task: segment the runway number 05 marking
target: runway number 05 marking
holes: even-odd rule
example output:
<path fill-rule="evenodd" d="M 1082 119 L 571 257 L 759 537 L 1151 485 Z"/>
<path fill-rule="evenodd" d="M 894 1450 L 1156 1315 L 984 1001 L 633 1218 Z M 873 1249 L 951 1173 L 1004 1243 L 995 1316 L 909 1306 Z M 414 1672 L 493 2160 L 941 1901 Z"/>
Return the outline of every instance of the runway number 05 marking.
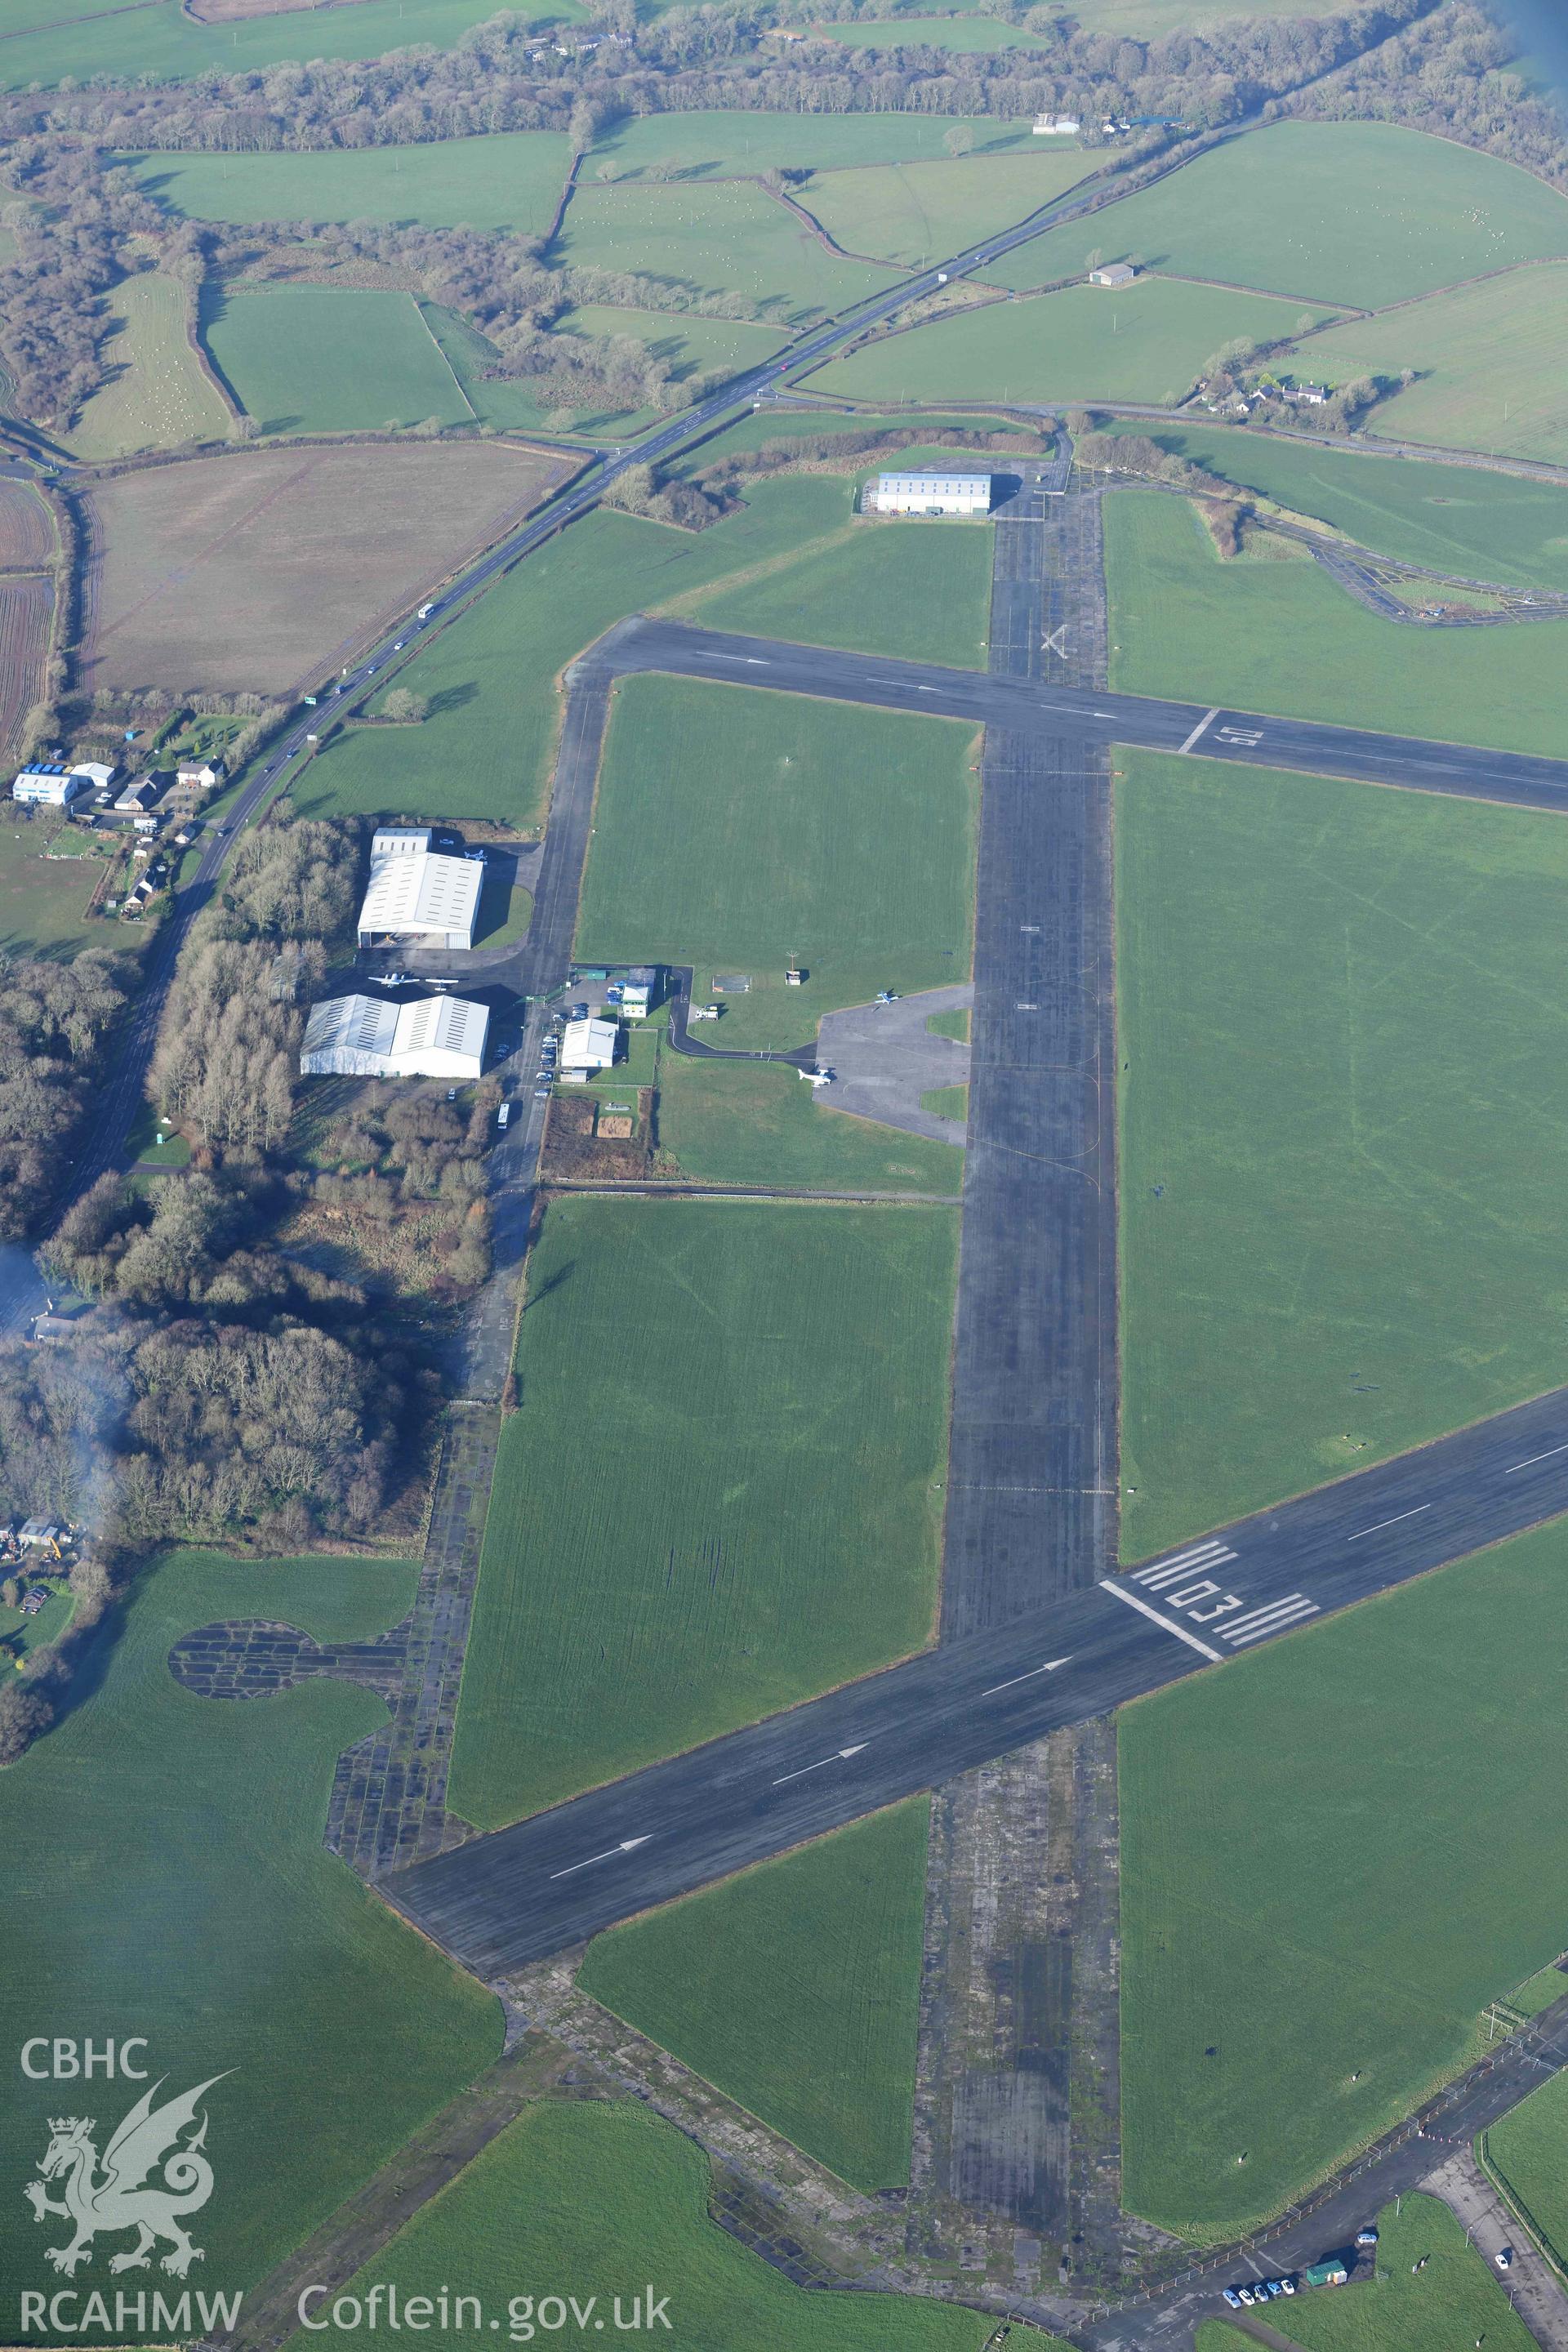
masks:
<path fill-rule="evenodd" d="M 1133 1572 L 1128 1581 L 1158 1599 L 1162 1607 L 1208 1631 L 1232 1649 L 1240 1649 L 1299 1623 L 1319 1612 L 1319 1605 L 1299 1591 L 1254 1606 L 1215 1580 L 1237 1553 L 1218 1539 L 1213 1538 Z"/>

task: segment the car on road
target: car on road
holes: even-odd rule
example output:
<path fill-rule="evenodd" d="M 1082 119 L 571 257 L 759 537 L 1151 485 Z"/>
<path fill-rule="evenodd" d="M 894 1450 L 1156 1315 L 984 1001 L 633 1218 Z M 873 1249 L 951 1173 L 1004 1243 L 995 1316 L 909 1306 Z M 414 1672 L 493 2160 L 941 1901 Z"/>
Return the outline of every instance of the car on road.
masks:
<path fill-rule="evenodd" d="M 378 665 L 372 664 L 367 667 L 366 676 L 373 676 L 377 674 Z"/>
<path fill-rule="evenodd" d="M 395 641 L 393 651 L 400 651 L 404 649 L 407 640 Z"/>
<path fill-rule="evenodd" d="M 1499 2250 L 1495 2257 L 1496 2263 L 1500 2270 L 1506 2270 L 1511 2267 L 1513 2263 L 1513 2251 L 1511 2246 L 1504 2246 Z"/>

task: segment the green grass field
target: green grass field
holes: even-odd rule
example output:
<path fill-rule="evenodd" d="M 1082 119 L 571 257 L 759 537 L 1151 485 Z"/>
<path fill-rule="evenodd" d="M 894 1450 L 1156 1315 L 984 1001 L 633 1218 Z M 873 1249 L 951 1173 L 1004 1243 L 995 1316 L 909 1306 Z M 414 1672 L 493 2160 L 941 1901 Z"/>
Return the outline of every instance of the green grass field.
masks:
<path fill-rule="evenodd" d="M 914 1799 L 595 1938 L 578 1984 L 816 2159 L 865 2192 L 908 2182 L 923 1931 L 929 1800 Z"/>
<path fill-rule="evenodd" d="M 111 290 L 106 304 L 113 326 L 103 353 L 109 368 L 108 381 L 84 405 L 66 442 L 75 456 L 89 460 L 113 459 L 144 448 L 166 448 L 192 440 L 226 441 L 231 422 L 224 401 L 204 373 L 185 335 L 185 290 L 172 278 L 155 270 L 127 278 Z"/>
<path fill-rule="evenodd" d="M 1118 799 L 1118 931 L 1122 1076 L 1122 1302 L 1124 1546 L 1130 1559 L 1443 1433 L 1558 1382 L 1564 1370 L 1557 1305 L 1568 1288 L 1568 1251 L 1556 1205 L 1568 1175 L 1568 1013 L 1554 982 L 1568 880 L 1568 826 L 1532 813 L 1212 763 L 1129 752 Z"/>
<path fill-rule="evenodd" d="M 447 425 L 471 421 L 470 408 L 412 297 L 405 294 L 302 283 L 215 291 L 203 303 L 203 334 L 212 358 L 242 404 L 267 434 L 343 432 L 416 424 L 432 416 Z"/>
<path fill-rule="evenodd" d="M 1448 2208 L 1435 2197 L 1416 2192 L 1383 2208 L 1375 2219 L 1380 2234 L 1374 2278 L 1346 2292 L 1309 2293 L 1269 2305 L 1268 2326 L 1310 2352 L 1448 2352 L 1478 2342 L 1498 2352 L 1530 2352 L 1534 2339 L 1511 2305 L 1505 2284 L 1467 2241 L 1464 2230 Z M 1252 2352 L 1258 2338 L 1225 2322 L 1204 2322 L 1196 2330 L 1196 2352 Z"/>
<path fill-rule="evenodd" d="M 1568 1529 L 1559 1521 L 1125 1709 L 1121 1720 L 1123 2180 L 1128 2207 L 1181 2233 L 1214 2239 L 1250 2226 L 1416 2105 L 1428 2088 L 1480 2048 L 1479 2013 L 1562 1948 L 1563 1919 L 1555 1891 L 1568 1860 L 1568 1822 L 1555 1798 L 1568 1767 L 1568 1724 L 1560 1706 L 1561 1599 L 1568 1561 Z"/>
<path fill-rule="evenodd" d="M 1484 2153 L 1519 2213 L 1560 2267 L 1568 2269 L 1568 2076 L 1559 2073 L 1489 2130 L 1483 2137 Z M 1568 1991 L 1568 1978 L 1557 1977 L 1559 1990 Z"/>
<path fill-rule="evenodd" d="M 571 162 L 566 136 L 549 132 L 519 132 L 440 140 L 421 144 L 285 153 L 142 152 L 130 157 L 142 188 L 171 211 L 191 218 L 232 223 L 283 220 L 319 223 L 374 221 L 437 226 L 459 225 L 535 236 L 550 229 Z"/>
<path fill-rule="evenodd" d="M 102 869 L 98 858 L 47 858 L 41 851 L 54 834 L 56 812 L 26 817 L 9 803 L 0 814 L 0 950 L 11 954 L 71 957 L 84 947 L 132 945 L 122 927 L 85 914 L 85 908 Z"/>
<path fill-rule="evenodd" d="M 597 2298 L 600 2326 L 612 2329 L 617 2294 L 626 2326 L 649 2281 L 680 2352 L 980 2352 L 994 2325 L 992 2316 L 927 2300 L 797 2288 L 709 2219 L 710 2163 L 679 2132 L 632 2101 L 551 2101 L 534 2103 L 416 2216 L 345 2290 L 362 2300 L 374 2283 L 395 2284 L 401 2299 L 441 2287 L 476 2295 L 504 2329 L 541 2326 L 533 2312 L 546 2306 L 540 2341 L 548 2342 L 556 2321 L 550 2295 Z M 430 2347 L 463 2352 L 473 2334 L 437 2326 L 429 2330 Z M 320 2337 L 300 2333 L 289 2351 L 302 2352 Z M 1050 2341 L 1014 2330 L 1019 2345 Z"/>
<path fill-rule="evenodd" d="M 648 675 L 623 681 L 616 693 L 581 902 L 577 951 L 584 961 L 692 962 L 700 993 L 713 971 L 750 975 L 752 992 L 729 998 L 725 1038 L 733 1045 L 792 1045 L 812 1038 L 824 1011 L 869 1001 L 879 987 L 907 992 L 966 979 L 970 973 L 976 789 L 969 775 L 973 734 L 965 725 Z M 803 988 L 785 988 L 784 972 L 793 952 L 810 975 Z"/>
<path fill-rule="evenodd" d="M 984 667 L 987 653 L 993 535 L 985 527 L 854 518 L 849 510 L 854 486 L 846 479 L 837 485 L 841 519 L 838 528 L 798 551 L 684 600 L 686 613 L 701 625 L 871 652 L 960 667 Z"/>
<path fill-rule="evenodd" d="M 1038 299 L 999 302 L 951 314 L 908 331 L 886 336 L 809 375 L 808 389 L 858 400 L 897 403 L 973 397 L 1062 403 L 1104 399 L 1170 403 L 1184 398 L 1205 361 L 1226 341 L 1244 336 L 1263 341 L 1289 335 L 1301 311 L 1270 297 L 1149 277 L 1121 291 L 1077 285 Z"/>
<path fill-rule="evenodd" d="M 957 126 L 968 131 L 978 152 L 997 152 L 1029 145 L 1030 131 L 994 117 L 963 118 L 915 112 L 804 114 L 742 110 L 696 110 L 625 117 L 615 123 L 596 141 L 584 177 L 591 182 L 606 162 L 621 175 L 667 169 L 689 176 L 737 176 L 778 168 L 825 171 L 942 159 L 946 137 Z"/>
<path fill-rule="evenodd" d="M 357 4 L 255 17 L 228 24 L 203 25 L 185 16 L 176 0 L 162 0 L 154 6 L 78 11 L 68 0 L 51 9 L 50 0 L 10 0 L 0 13 L 0 31 L 16 36 L 0 42 L 0 75 L 9 89 L 101 76 L 133 83 L 142 75 L 167 79 L 260 68 L 286 60 L 374 58 L 416 43 L 448 46 L 495 13 L 490 0 L 357 0 Z M 524 13 L 526 20 L 584 21 L 589 11 L 576 0 L 549 0 L 549 6 Z"/>
<path fill-rule="evenodd" d="M 1148 434 L 1163 447 L 1204 464 L 1222 478 L 1347 533 L 1369 548 L 1405 561 L 1474 577 L 1527 585 L 1568 588 L 1568 485 L 1437 463 L 1377 457 L 1292 443 L 1240 428 L 1166 425 L 1139 421 L 1124 429 Z"/>
<path fill-rule="evenodd" d="M 969 1088 L 966 1083 L 923 1091 L 920 1098 L 921 1108 L 934 1117 L 961 1120 L 967 1118 Z"/>
<path fill-rule="evenodd" d="M 1163 38 L 1176 33 L 1198 31 L 1237 17 L 1239 0 L 1074 0 L 1072 16 L 1086 29 L 1151 39 Z M 1312 18 L 1335 13 L 1335 0 L 1248 0 L 1245 13 L 1254 18 L 1281 16 Z"/>
<path fill-rule="evenodd" d="M 902 17 L 877 23 L 863 20 L 837 22 L 820 27 L 820 37 L 853 48 L 890 49 L 897 47 L 927 47 L 960 53 L 991 52 L 1008 47 L 1044 47 L 1050 45 L 1043 37 L 1002 20 L 978 16 Z"/>
<path fill-rule="evenodd" d="M 952 1197 L 963 1186 L 962 1150 L 827 1109 L 791 1068 L 770 1064 L 709 1062 L 665 1053 L 659 1064 L 658 1139 L 684 1173 L 698 1181 L 717 1183 L 752 1183 L 820 1191 L 915 1192 Z"/>
<path fill-rule="evenodd" d="M 1498 628 L 1425 630 L 1370 614 L 1314 564 L 1223 562 L 1195 512 L 1184 502 L 1151 492 L 1119 492 L 1106 502 L 1106 557 L 1112 623 L 1111 684 L 1127 690 L 1558 757 L 1568 721 L 1568 623 L 1539 623 Z"/>
<path fill-rule="evenodd" d="M 183 1551 L 140 1574 L 121 1630 L 100 1651 L 101 1675 L 78 1669 L 79 1705 L 21 1761 L 0 1775 L 0 1831 L 11 1872 L 32 1894 L 26 1936 L 8 1938 L 0 1990 L 8 2046 L 37 2032 L 149 2038 L 147 2063 L 182 2088 L 233 2069 L 210 2097 L 209 2147 L 222 2189 L 200 2225 L 207 2256 L 190 2284 L 226 2290 L 256 2281 L 500 2050 L 498 2004 L 395 1917 L 321 1843 L 337 1754 L 385 1718 L 380 1699 L 345 1683 L 316 1679 L 277 1697 L 237 1706 L 202 1699 L 177 1687 L 165 1664 L 173 1639 L 222 1615 L 282 1618 L 324 1638 L 361 1639 L 397 1621 L 414 1593 L 415 1565 L 339 1558 L 259 1563 Z M 17 2076 L 8 2097 L 7 2145 L 16 2179 L 42 2152 L 61 2089 Z M 0 2266 L 16 2285 L 47 2284 L 43 2232 L 18 2197 L 0 2202 Z M 119 2085 L 93 2086 L 119 2116 Z"/>
<path fill-rule="evenodd" d="M 846 436 L 880 428 L 903 432 L 917 428 L 938 438 L 952 429 L 991 431 L 1007 421 L 982 411 L 947 416 L 924 415 L 913 421 L 906 415 L 824 405 L 808 410 L 760 410 L 746 414 L 689 455 L 670 459 L 671 470 L 681 474 L 702 473 L 721 458 L 735 452 L 815 436 Z M 1005 452 L 989 457 L 969 449 L 963 453 L 964 464 L 993 464 L 1004 469 L 1016 460 Z M 907 453 L 900 449 L 866 467 L 873 472 L 884 466 L 903 466 Z"/>
<path fill-rule="evenodd" d="M 441 633 L 398 679 L 429 698 L 431 715 L 419 729 L 348 730 L 304 771 L 293 797 L 310 814 L 404 814 L 425 820 L 491 817 L 528 831 L 542 824 L 560 712 L 555 678 L 571 659 L 626 614 L 679 601 L 728 574 L 752 577 L 845 529 L 849 488 L 842 479 L 815 477 L 776 479 L 751 488 L 743 509 L 698 535 L 601 509 L 587 517 L 496 583 L 465 618 Z M 867 613 L 867 626 L 880 627 L 884 615 Z"/>
<path fill-rule="evenodd" d="M 521 1410 L 504 1428 L 458 1719 L 450 1801 L 463 1818 L 489 1828 L 919 1649 L 931 1635 L 941 1520 L 956 1216 L 943 1208 L 864 1209 L 580 1197 L 553 1202 L 531 1257 L 518 1360 Z"/>
<path fill-rule="evenodd" d="M 972 1014 L 968 1008 L 962 1007 L 928 1015 L 925 1025 L 930 1034 L 949 1038 L 960 1043 L 970 1043 Z"/>
<path fill-rule="evenodd" d="M 1296 357 L 1301 372 L 1338 383 L 1365 373 L 1396 377 L 1405 367 L 1418 371 L 1418 383 L 1376 409 L 1372 427 L 1383 436 L 1563 463 L 1568 459 L 1568 398 L 1564 394 L 1564 304 L 1568 298 L 1568 266 L 1543 266 L 1506 274 L 1367 320 L 1359 320 L 1303 341 Z"/>
<path fill-rule="evenodd" d="M 833 312 L 896 281 L 896 271 L 837 258 L 784 205 L 759 187 L 742 182 L 661 185 L 644 182 L 625 188 L 586 182 L 574 195 L 551 258 L 569 263 L 643 273 L 668 284 L 690 286 L 705 293 L 740 292 L 769 307 L 772 315 L 795 325 Z"/>
<path fill-rule="evenodd" d="M 1089 249 L 1184 277 L 1268 289 L 1293 299 L 1373 310 L 1512 263 L 1568 255 L 1568 201 L 1521 170 L 1458 143 L 1382 124 L 1281 122 L 1250 133 L 1194 161 L 1159 184 L 1091 217 L 1047 233 L 985 273 L 998 284 L 1031 287 L 1080 272 Z"/>
<path fill-rule="evenodd" d="M 799 200 L 845 250 L 882 257 L 913 266 L 963 249 L 982 236 L 1021 221 L 1096 168 L 1097 158 L 1072 148 L 1060 149 L 1047 142 L 1034 152 L 820 173 L 800 192 Z"/>

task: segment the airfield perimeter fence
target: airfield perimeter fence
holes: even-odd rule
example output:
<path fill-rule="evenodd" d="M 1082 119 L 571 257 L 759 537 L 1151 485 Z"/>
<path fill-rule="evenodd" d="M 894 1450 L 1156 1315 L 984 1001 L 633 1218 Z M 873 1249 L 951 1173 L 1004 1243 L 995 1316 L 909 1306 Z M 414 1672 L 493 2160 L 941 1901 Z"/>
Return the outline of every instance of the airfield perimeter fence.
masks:
<path fill-rule="evenodd" d="M 1381 2168 L 1394 2156 L 1417 2140 L 1430 2141 L 1437 2147 L 1455 2145 L 1455 2137 L 1437 2128 L 1503 2065 L 1527 2061 L 1543 2081 L 1568 2065 L 1568 1994 L 1491 2049 L 1453 2082 L 1306 2196 L 1285 2208 L 1252 2238 L 1231 2242 L 1175 2272 L 1154 2279 L 1131 2294 L 1093 2305 L 1091 2315 L 1097 2319 L 1147 2306 L 1185 2285 L 1195 2284 L 1231 2266 L 1247 2252 L 1279 2237 L 1329 2205 L 1357 2180 Z M 1514 2105 L 1541 2085 L 1539 2081 L 1523 2084 Z"/>

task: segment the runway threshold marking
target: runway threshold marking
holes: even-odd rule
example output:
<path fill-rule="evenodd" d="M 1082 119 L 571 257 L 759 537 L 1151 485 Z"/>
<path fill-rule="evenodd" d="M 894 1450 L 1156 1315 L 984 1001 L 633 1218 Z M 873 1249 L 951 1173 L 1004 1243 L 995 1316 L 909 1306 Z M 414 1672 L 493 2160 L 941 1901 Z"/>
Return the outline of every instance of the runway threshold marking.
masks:
<path fill-rule="evenodd" d="M 1213 1663 L 1223 1663 L 1223 1654 L 1181 1625 L 1167 1618 L 1126 1586 L 1112 1580 L 1101 1580 L 1101 1588 Z"/>
<path fill-rule="evenodd" d="M 558 1880 L 623 1853 L 628 1853 L 651 1841 L 651 1833 L 621 1841 L 616 1845 L 583 1861 L 550 1874 L 552 1880 Z"/>
<path fill-rule="evenodd" d="M 861 1753 L 871 1743 L 864 1742 L 849 1746 L 828 1756 L 816 1759 L 812 1763 L 779 1777 L 770 1784 L 776 1787 L 813 1772 L 839 1760 L 847 1760 Z"/>
<path fill-rule="evenodd" d="M 1206 712 L 1203 719 L 1195 725 L 1186 739 L 1179 748 L 1180 753 L 1189 753 L 1219 713 L 1220 707 L 1216 706 Z"/>
<path fill-rule="evenodd" d="M 1509 1466 L 1504 1475 L 1510 1475 L 1546 1459 L 1552 1458 L 1568 1451 L 1568 1442 Z"/>
<path fill-rule="evenodd" d="M 1345 1541 L 1354 1541 L 1419 1515 L 1431 1508 L 1432 1505 L 1428 1503 L 1412 1508 L 1365 1528 L 1355 1531 L 1346 1537 Z"/>
<path fill-rule="evenodd" d="M 982 1691 L 979 1696 L 984 1696 L 995 1695 L 1046 1674 L 1051 1673 L 1070 1663 L 1070 1658 L 1065 1657 L 1040 1665 Z"/>

